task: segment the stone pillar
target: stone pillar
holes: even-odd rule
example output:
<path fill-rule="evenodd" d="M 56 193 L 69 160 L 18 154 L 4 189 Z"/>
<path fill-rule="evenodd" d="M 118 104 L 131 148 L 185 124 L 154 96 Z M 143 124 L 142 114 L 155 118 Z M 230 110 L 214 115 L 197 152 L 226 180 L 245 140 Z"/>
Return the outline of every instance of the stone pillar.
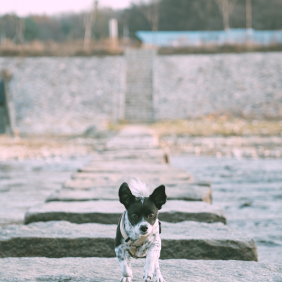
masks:
<path fill-rule="evenodd" d="M 16 130 L 15 119 L 15 113 L 12 99 L 9 92 L 8 84 L 12 76 L 8 71 L 2 71 L 0 74 L 0 134 L 3 134 L 8 133 L 12 135 L 14 135 Z"/>

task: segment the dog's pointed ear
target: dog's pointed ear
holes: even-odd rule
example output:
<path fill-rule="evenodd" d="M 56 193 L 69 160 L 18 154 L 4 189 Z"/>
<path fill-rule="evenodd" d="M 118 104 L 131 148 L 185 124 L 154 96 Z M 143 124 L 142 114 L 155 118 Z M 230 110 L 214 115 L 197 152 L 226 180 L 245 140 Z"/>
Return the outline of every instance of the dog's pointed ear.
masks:
<path fill-rule="evenodd" d="M 133 203 L 135 201 L 135 197 L 132 193 L 127 183 L 123 183 L 120 187 L 119 192 L 119 198 L 120 202 L 124 205 L 127 210 L 132 202 Z"/>
<path fill-rule="evenodd" d="M 153 201 L 159 211 L 166 202 L 167 198 L 167 196 L 165 192 L 165 187 L 166 186 L 162 185 L 160 186 L 154 190 L 154 191 L 150 196 L 149 198 Z"/>

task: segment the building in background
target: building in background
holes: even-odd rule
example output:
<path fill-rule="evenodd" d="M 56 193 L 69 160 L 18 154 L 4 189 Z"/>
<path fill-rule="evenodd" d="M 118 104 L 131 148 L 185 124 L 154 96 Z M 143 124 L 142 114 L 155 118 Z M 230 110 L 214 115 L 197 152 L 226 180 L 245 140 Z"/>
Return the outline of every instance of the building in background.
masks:
<path fill-rule="evenodd" d="M 140 31 L 136 32 L 136 36 L 142 41 L 145 46 L 173 47 L 197 46 L 206 45 L 244 44 L 248 42 L 258 45 L 282 44 L 282 30 L 272 31 L 257 30 L 237 29 L 231 29 L 227 32 L 222 30 L 223 31 L 160 31 L 156 32 L 148 31 Z"/>

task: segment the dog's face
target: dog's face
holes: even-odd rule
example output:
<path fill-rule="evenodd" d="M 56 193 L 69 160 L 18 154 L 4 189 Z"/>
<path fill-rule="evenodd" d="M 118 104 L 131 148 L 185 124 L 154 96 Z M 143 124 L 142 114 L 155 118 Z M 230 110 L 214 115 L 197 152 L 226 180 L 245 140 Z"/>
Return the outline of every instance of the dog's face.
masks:
<path fill-rule="evenodd" d="M 148 197 L 136 197 L 132 194 L 130 189 L 127 183 L 123 183 L 120 188 L 119 193 L 120 202 L 124 205 L 127 210 L 129 220 L 135 231 L 138 234 L 145 236 L 151 233 L 154 225 L 158 216 L 158 212 L 166 202 L 167 197 L 165 191 L 165 186 L 162 185 L 155 189 L 153 193 Z"/>

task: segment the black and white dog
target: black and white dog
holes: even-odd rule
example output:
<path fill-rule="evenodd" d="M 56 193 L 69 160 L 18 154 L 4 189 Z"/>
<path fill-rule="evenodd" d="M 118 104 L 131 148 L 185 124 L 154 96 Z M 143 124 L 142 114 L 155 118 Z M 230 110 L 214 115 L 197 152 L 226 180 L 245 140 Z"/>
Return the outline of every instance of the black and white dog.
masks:
<path fill-rule="evenodd" d="M 161 274 L 158 261 L 161 249 L 160 228 L 160 224 L 158 220 L 158 212 L 166 202 L 167 197 L 165 191 L 165 186 L 162 185 L 155 189 L 153 193 L 150 195 L 149 190 L 145 183 L 138 179 L 134 179 L 129 182 L 129 184 L 123 183 L 119 190 L 119 194 L 120 202 L 125 206 L 126 210 L 122 216 L 117 229 L 115 243 L 115 250 L 119 263 L 120 270 L 122 275 L 121 282 L 131 282 L 133 277 L 131 266 L 131 258 L 137 258 L 146 257 L 146 260 L 143 273 L 143 277 L 144 281 L 165 282 Z"/>

